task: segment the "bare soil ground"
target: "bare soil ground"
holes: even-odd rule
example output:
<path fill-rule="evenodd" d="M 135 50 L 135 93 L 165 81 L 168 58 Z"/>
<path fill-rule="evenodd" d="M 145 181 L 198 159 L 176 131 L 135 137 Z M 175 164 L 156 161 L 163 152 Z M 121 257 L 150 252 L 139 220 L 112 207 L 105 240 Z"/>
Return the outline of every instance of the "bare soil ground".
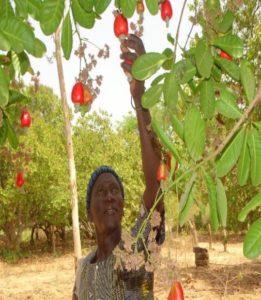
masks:
<path fill-rule="evenodd" d="M 184 289 L 185 299 L 191 299 L 210 300 L 214 299 L 243 300 L 247 299 L 254 300 L 261 300 L 261 259 L 251 261 L 243 257 L 242 250 L 242 242 L 237 242 L 229 243 L 227 252 L 223 252 L 223 245 L 219 242 L 214 242 L 212 248 L 209 252 L 210 262 L 207 268 L 199 267 L 195 267 L 194 259 L 194 254 L 192 251 L 192 243 L 190 238 L 181 238 L 172 239 L 165 244 L 161 251 L 162 258 L 169 258 L 175 262 L 175 268 L 171 269 L 166 266 L 164 272 L 164 267 L 158 268 L 155 273 L 155 300 L 166 300 L 173 277 L 181 281 Z M 0 300 L 20 300 L 31 299 L 38 300 L 51 299 L 60 300 L 71 299 L 71 292 L 74 280 L 74 264 L 73 253 L 69 252 L 56 257 L 51 254 L 36 255 L 27 259 L 23 259 L 15 264 L 8 264 L 0 260 Z M 200 242 L 200 246 L 208 248 L 207 242 Z M 168 280 L 165 279 L 167 274 Z"/>

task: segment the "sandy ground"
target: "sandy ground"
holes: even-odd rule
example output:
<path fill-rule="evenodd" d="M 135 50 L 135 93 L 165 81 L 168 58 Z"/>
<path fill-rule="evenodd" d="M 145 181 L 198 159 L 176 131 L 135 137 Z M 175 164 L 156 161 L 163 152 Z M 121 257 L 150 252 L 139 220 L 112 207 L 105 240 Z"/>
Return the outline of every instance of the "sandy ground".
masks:
<path fill-rule="evenodd" d="M 228 245 L 228 252 L 223 252 L 223 247 L 221 243 L 213 243 L 213 249 L 209 251 L 210 262 L 209 267 L 205 268 L 201 267 L 195 267 L 191 241 L 188 239 L 174 239 L 163 247 L 161 253 L 163 265 L 155 271 L 155 300 L 166 300 L 170 289 L 171 282 L 176 278 L 181 281 L 184 289 L 185 299 L 191 299 L 210 300 L 214 299 L 243 300 L 261 300 L 261 259 L 251 261 L 243 257 L 242 252 L 242 243 L 233 243 Z M 71 299 L 71 292 L 74 280 L 74 266 L 73 253 L 67 253 L 56 257 L 50 254 L 40 255 L 21 260 L 15 264 L 8 264 L 0 260 L 0 300 L 49 299 Z M 164 262 L 165 258 L 169 258 L 175 263 L 175 267 L 164 266 Z M 208 248 L 208 244 L 201 242 L 200 246 Z"/>

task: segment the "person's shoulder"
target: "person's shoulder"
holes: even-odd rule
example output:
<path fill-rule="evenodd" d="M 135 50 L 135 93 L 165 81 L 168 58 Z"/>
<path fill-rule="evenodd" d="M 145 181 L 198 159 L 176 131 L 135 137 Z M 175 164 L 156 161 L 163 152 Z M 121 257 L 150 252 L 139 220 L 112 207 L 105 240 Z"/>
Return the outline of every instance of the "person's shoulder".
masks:
<path fill-rule="evenodd" d="M 96 250 L 97 249 L 94 249 L 90 251 L 87 255 L 83 257 L 78 260 L 78 268 L 81 269 L 87 264 L 89 264 L 94 256 L 95 256 Z"/>

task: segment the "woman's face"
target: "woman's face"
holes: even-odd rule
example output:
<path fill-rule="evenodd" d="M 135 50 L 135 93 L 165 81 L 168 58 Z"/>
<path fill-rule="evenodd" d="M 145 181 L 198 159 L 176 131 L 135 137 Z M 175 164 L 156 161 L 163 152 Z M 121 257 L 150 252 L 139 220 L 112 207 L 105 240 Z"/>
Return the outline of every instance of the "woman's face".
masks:
<path fill-rule="evenodd" d="M 97 179 L 94 185 L 91 196 L 90 213 L 90 218 L 94 223 L 97 231 L 97 233 L 108 232 L 113 230 L 121 226 L 121 222 L 123 214 L 123 198 L 120 186 L 116 178 L 110 173 L 102 173 Z"/>

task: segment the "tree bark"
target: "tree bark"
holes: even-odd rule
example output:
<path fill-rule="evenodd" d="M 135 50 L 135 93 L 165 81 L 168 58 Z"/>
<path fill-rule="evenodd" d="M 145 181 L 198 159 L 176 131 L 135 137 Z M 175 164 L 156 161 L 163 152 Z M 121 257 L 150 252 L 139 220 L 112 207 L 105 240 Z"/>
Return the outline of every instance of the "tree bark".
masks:
<path fill-rule="evenodd" d="M 59 80 L 60 90 L 62 105 L 64 116 L 65 132 L 67 153 L 69 165 L 70 181 L 71 200 L 72 214 L 73 233 L 74 247 L 75 265 L 76 267 L 77 260 L 81 258 L 82 255 L 79 225 L 78 202 L 77 192 L 76 177 L 76 173 L 74 157 L 72 137 L 72 133 L 69 114 L 69 110 L 67 100 L 65 85 L 63 68 L 62 61 L 61 49 L 60 38 L 60 34 L 61 28 L 59 27 L 55 34 L 55 52 L 57 68 Z"/>

